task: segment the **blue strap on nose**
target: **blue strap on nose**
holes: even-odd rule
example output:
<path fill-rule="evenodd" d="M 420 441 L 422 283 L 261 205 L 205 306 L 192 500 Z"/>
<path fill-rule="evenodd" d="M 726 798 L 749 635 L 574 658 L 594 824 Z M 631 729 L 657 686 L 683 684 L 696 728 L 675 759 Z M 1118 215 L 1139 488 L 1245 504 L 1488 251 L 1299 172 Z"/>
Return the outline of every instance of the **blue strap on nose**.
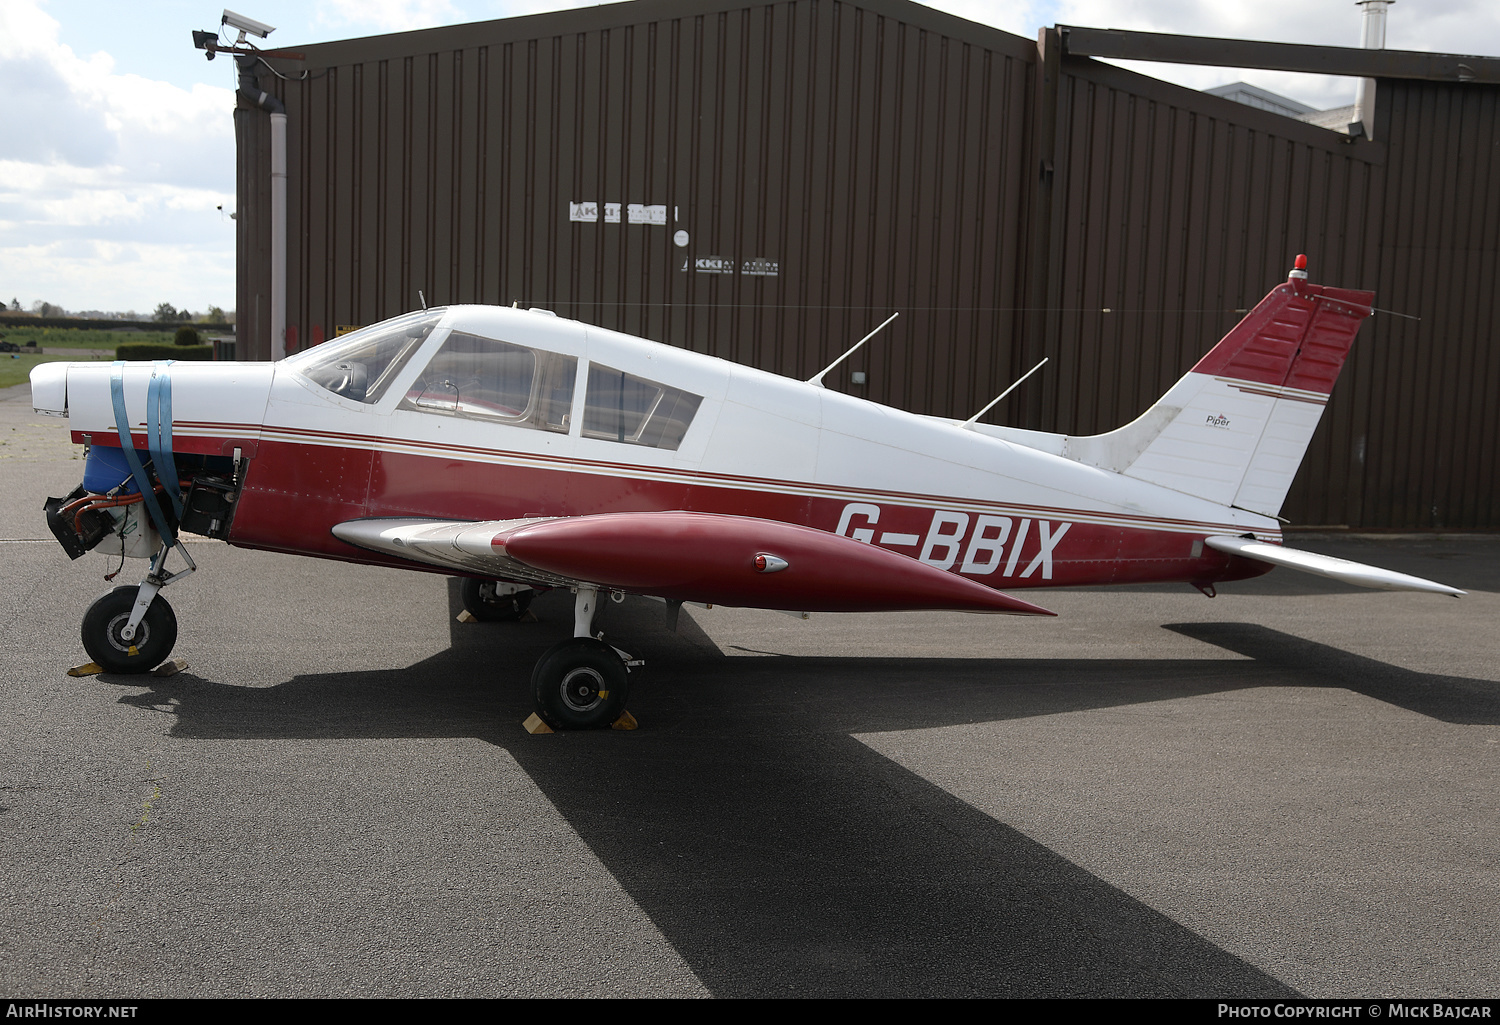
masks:
<path fill-rule="evenodd" d="M 154 493 L 154 488 L 146 474 L 135 450 L 125 403 L 123 375 L 125 363 L 117 360 L 111 368 L 110 389 L 116 427 L 124 455 L 143 498 L 153 524 L 164 541 L 170 546 L 176 543 L 175 533 L 171 530 Z M 157 448 L 151 443 L 152 419 L 151 409 L 156 405 L 156 383 L 154 378 L 148 396 L 148 444 L 151 448 L 153 460 L 157 460 Z M 178 487 L 175 467 L 170 467 L 171 478 L 162 480 L 169 495 L 173 497 L 174 508 L 180 511 L 180 502 L 175 493 Z M 167 457 L 170 461 L 170 443 L 168 438 Z M 168 399 L 168 422 L 170 422 L 170 405 Z M 156 463 L 159 473 L 162 464 Z"/>
<path fill-rule="evenodd" d="M 153 374 L 148 387 L 147 418 L 147 436 L 148 446 L 158 477 L 164 485 L 176 517 L 180 521 L 182 513 L 179 480 L 172 449 L 172 418 L 171 381 L 168 369 L 172 360 L 154 362 Z"/>

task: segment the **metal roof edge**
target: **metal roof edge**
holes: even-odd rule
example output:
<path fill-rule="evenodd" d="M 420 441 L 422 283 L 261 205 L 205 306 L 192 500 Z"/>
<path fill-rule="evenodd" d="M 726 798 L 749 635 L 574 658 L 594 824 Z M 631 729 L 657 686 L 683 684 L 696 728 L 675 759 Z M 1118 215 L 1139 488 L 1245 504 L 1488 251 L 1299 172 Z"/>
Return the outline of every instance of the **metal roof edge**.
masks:
<path fill-rule="evenodd" d="M 1062 70 L 1075 73 L 1086 71 L 1090 79 L 1151 101 L 1191 110 L 1221 119 L 1225 122 L 1299 143 L 1318 146 L 1329 152 L 1344 156 L 1356 156 L 1367 164 L 1384 165 L 1389 151 L 1385 142 L 1354 136 L 1273 111 L 1250 106 L 1188 86 L 1156 78 L 1133 69 L 1070 54 L 1063 57 Z"/>
<path fill-rule="evenodd" d="M 1297 44 L 1058 25 L 1068 55 L 1261 69 L 1359 77 L 1420 79 L 1438 81 L 1500 84 L 1500 57 Z"/>
<path fill-rule="evenodd" d="M 863 10 L 955 38 L 1034 59 L 1035 40 L 929 8 L 909 0 L 647 0 L 629 0 L 625 2 L 304 45 L 295 44 L 261 51 L 261 56 L 282 67 L 319 68 L 552 37 L 565 34 L 617 28 L 794 3 L 829 4 Z"/>

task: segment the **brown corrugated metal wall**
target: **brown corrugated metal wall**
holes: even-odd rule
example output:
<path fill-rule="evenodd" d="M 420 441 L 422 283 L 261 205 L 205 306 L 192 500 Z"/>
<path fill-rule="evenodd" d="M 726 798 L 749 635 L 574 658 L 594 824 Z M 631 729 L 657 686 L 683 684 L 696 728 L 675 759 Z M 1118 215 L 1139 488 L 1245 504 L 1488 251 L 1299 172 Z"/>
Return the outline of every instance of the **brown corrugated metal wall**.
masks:
<path fill-rule="evenodd" d="M 1372 205 L 1372 221 L 1378 223 L 1377 305 L 1421 320 L 1377 315 L 1374 338 L 1361 338 L 1361 383 L 1369 396 L 1368 416 L 1360 423 L 1361 486 L 1347 513 L 1352 521 L 1385 527 L 1492 527 L 1500 525 L 1497 439 L 1500 435 L 1500 339 L 1500 187 L 1500 88 L 1412 81 L 1381 82 L 1380 126 L 1391 150 L 1384 189 Z"/>
<path fill-rule="evenodd" d="M 1314 281 L 1381 289 L 1378 306 L 1424 317 L 1421 323 L 1381 314 L 1365 329 L 1285 511 L 1298 522 L 1382 526 L 1496 526 L 1494 389 L 1500 368 L 1488 348 L 1497 279 L 1496 87 L 1382 81 L 1377 140 L 1350 142 L 1343 136 L 1085 59 L 1059 57 L 1054 32 L 1037 44 L 896 0 L 803 0 L 747 6 L 686 0 L 643 2 L 309 47 L 303 60 L 276 60 L 288 82 L 261 75 L 290 113 L 289 350 L 417 306 L 419 288 L 430 302 L 521 303 L 798 377 L 809 377 L 893 310 L 904 316 L 839 371 L 836 387 L 912 411 L 967 416 L 1045 354 L 1054 362 L 991 419 L 1076 433 L 1109 429 L 1139 414 L 1286 271 L 1293 253 L 1311 254 Z M 266 117 L 241 109 L 241 331 L 248 351 L 268 350 Z M 630 223 L 629 204 L 660 208 L 660 223 Z M 598 203 L 598 221 L 570 220 L 572 203 Z"/>

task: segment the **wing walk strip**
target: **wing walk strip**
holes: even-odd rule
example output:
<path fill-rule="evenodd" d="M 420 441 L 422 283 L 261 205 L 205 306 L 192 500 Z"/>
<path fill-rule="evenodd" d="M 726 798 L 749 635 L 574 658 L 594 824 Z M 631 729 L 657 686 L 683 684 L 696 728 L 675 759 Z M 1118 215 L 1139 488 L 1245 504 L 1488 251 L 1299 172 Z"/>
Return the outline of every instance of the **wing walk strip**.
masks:
<path fill-rule="evenodd" d="M 1274 390 L 1263 386 L 1256 386 L 1234 385 L 1235 390 L 1245 393 L 1321 406 L 1327 406 L 1327 396 L 1313 398 L 1293 393 L 1293 390 L 1287 389 Z"/>
<path fill-rule="evenodd" d="M 173 428 L 177 436 L 241 436 L 253 430 L 263 440 L 337 448 L 368 449 L 395 454 L 453 457 L 489 464 L 605 476 L 625 476 L 637 479 L 847 501 L 884 500 L 924 508 L 1016 516 L 1048 517 L 1076 523 L 1190 534 L 1247 532 L 1245 525 L 1218 521 L 1198 521 L 959 498 L 873 489 L 855 489 L 804 482 L 791 483 L 767 478 L 691 471 L 622 463 L 497 451 L 475 446 L 397 441 L 384 437 L 288 427 L 179 421 Z M 1280 541 L 1280 530 L 1254 531 L 1261 540 Z"/>
<path fill-rule="evenodd" d="M 1280 386 L 1215 375 L 1214 380 L 1242 392 L 1276 398 L 1281 398 L 1326 406 L 1330 397 L 1328 393 L 1295 388 L 1288 386 Z"/>

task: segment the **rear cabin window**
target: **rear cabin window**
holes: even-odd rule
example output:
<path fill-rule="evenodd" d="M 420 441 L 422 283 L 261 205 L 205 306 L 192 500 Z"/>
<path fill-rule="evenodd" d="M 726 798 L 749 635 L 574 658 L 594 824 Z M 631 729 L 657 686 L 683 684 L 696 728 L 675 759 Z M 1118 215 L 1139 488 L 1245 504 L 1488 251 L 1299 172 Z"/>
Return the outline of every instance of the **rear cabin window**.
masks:
<path fill-rule="evenodd" d="M 453 331 L 409 389 L 399 406 L 427 413 L 509 424 L 528 428 L 563 433 L 568 431 L 577 366 L 576 357 L 541 351 L 495 339 Z"/>
<path fill-rule="evenodd" d="M 591 362 L 589 369 L 583 428 L 583 436 L 670 450 L 677 450 L 702 400 L 700 396 Z"/>

